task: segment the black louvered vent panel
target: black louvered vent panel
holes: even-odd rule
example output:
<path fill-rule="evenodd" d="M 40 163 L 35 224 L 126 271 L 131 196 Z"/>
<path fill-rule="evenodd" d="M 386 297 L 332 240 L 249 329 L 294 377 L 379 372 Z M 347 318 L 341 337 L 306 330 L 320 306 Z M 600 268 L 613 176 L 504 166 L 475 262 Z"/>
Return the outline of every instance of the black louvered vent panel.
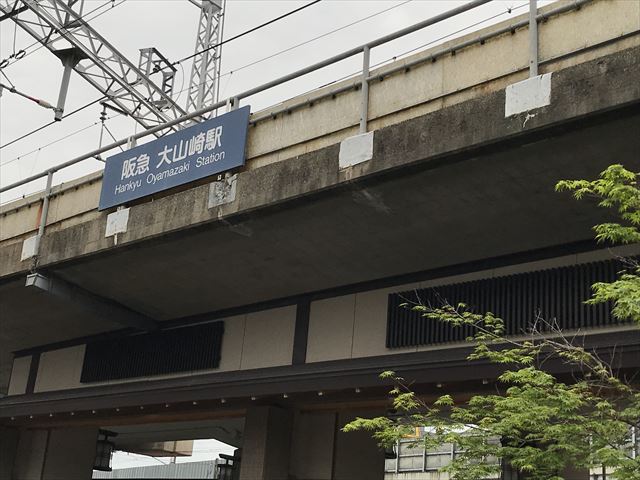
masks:
<path fill-rule="evenodd" d="M 400 305 L 419 302 L 436 307 L 441 306 L 445 300 L 452 305 L 463 303 L 476 313 L 491 312 L 505 320 L 508 335 L 519 334 L 527 330 L 538 314 L 545 320 L 555 319 L 562 329 L 572 329 L 610 325 L 618 322 L 610 316 L 611 305 L 606 304 L 592 306 L 583 304 L 591 295 L 591 284 L 598 282 L 609 282 L 615 280 L 618 272 L 625 268 L 618 260 L 612 260 L 494 278 L 397 293 L 389 295 L 386 347 L 393 348 L 463 341 L 473 333 L 469 327 L 455 328 L 438 321 L 424 318 L 418 313 Z"/>
<path fill-rule="evenodd" d="M 224 329 L 224 321 L 209 324 L 138 335 L 111 340 L 99 341 L 87 344 L 81 378 L 81 382 L 85 383 L 182 372 L 219 367 L 221 346 Z"/>

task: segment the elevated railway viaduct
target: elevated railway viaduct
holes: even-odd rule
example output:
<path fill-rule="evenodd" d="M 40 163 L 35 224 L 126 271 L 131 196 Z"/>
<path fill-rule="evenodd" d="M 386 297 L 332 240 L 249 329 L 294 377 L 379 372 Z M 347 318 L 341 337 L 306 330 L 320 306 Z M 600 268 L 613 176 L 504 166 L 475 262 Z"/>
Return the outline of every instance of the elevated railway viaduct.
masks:
<path fill-rule="evenodd" d="M 386 389 L 377 374 L 390 368 L 399 371 L 427 396 L 447 391 L 469 394 L 490 387 L 498 372 L 492 365 L 467 363 L 468 345 L 451 332 L 435 329 L 397 309 L 397 297 L 445 290 L 452 299 L 502 310 L 516 335 L 537 310 L 563 321 L 568 331 L 580 331 L 587 345 L 605 350 L 616 348 L 619 368 L 640 368 L 640 334 L 628 325 L 612 323 L 607 311 L 592 312 L 579 305 L 591 282 L 615 272 L 613 254 L 638 255 L 640 249 L 633 245 L 613 252 L 594 243 L 591 226 L 609 218 L 606 212 L 553 191 L 557 179 L 594 177 L 612 162 L 640 171 L 640 2 L 597 0 L 554 13 L 557 3 L 544 7 L 539 28 L 539 76 L 528 78 L 528 31 L 506 22 L 371 71 L 366 133 L 359 133 L 361 88 L 359 81 L 347 80 L 251 115 L 245 166 L 222 180 L 200 182 L 132 202 L 125 207 L 98 211 L 101 173 L 53 187 L 37 252 L 33 240 L 43 216 L 40 193 L 0 207 L 0 384 L 8 395 L 0 400 L 0 477 L 22 479 L 90 478 L 99 429 L 113 431 L 116 448 L 131 449 L 151 442 L 214 437 L 242 449 L 239 479 L 382 479 L 384 457 L 368 436 L 338 432 L 353 416 L 379 414 L 387 407 Z M 572 478 L 588 479 L 588 472 L 574 472 Z"/>

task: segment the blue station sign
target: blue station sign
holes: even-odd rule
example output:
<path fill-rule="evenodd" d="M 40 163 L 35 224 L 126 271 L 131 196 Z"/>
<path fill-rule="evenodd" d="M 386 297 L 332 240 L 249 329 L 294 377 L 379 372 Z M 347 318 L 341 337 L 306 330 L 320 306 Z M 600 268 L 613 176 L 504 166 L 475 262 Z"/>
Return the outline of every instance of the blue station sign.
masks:
<path fill-rule="evenodd" d="M 250 107 L 246 106 L 131 149 L 108 158 L 106 162 L 99 205 L 99 211 L 118 205 L 244 165 L 246 140 L 249 120 Z"/>

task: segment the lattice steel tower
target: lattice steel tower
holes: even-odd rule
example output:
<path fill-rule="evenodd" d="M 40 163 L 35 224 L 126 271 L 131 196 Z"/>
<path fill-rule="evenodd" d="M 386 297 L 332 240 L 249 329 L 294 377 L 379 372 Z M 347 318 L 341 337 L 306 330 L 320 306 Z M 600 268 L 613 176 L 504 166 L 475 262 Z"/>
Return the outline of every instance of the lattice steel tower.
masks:
<path fill-rule="evenodd" d="M 83 11 L 85 0 L 0 0 L 0 11 L 3 19 L 10 18 L 62 61 L 64 69 L 58 102 L 55 111 L 55 120 L 62 120 L 69 86 L 70 74 L 72 69 L 104 95 L 103 104 L 131 117 L 145 128 L 150 128 L 175 119 L 215 101 L 220 59 L 220 48 L 216 46 L 220 41 L 223 17 L 222 0 L 188 0 L 201 10 L 193 65 L 190 78 L 186 109 L 179 106 L 176 102 L 173 89 L 176 70 L 173 64 L 155 48 L 140 49 L 140 58 L 137 66 L 121 53 L 86 21 Z M 167 130 L 174 130 L 179 128 L 174 126 Z"/>
<path fill-rule="evenodd" d="M 207 105 L 216 102 L 218 91 L 218 76 L 221 56 L 220 55 L 221 49 L 218 45 L 222 36 L 223 20 L 223 5 L 222 0 L 200 0 L 199 4 L 201 11 L 195 48 L 195 52 L 204 52 L 194 57 L 190 78 L 186 109 L 190 112 L 200 109 Z M 197 4 L 196 0 L 190 0 Z"/>

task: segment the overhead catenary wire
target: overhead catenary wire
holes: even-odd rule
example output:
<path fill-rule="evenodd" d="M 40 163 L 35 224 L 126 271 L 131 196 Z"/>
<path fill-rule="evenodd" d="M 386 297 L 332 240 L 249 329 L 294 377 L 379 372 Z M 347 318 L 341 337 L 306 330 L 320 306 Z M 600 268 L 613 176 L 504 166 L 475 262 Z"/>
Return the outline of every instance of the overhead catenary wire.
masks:
<path fill-rule="evenodd" d="M 363 22 L 409 3 L 414 0 L 405 0 L 404 2 L 397 4 L 374 13 L 312 38 L 264 57 L 241 66 L 233 70 L 221 74 L 220 77 L 229 76 L 236 72 L 250 67 L 313 42 Z M 56 122 L 50 122 L 50 123 L 24 135 L 4 145 L 0 146 L 0 149 L 18 141 Z M 6 165 L 37 151 L 37 149 L 19 156 L 1 164 L 0 166 Z M 182 86 L 176 94 L 180 95 L 189 88 Z M 107 130 L 110 136 L 115 140 L 111 132 Z M 71 115 L 77 111 L 68 113 Z M 184 70 L 182 70 L 183 74 L 184 77 Z"/>
<path fill-rule="evenodd" d="M 235 98 L 242 99 L 254 95 L 272 87 L 293 79 L 361 52 L 362 47 L 356 47 L 324 60 L 237 94 Z M 374 47 L 394 39 L 430 25 L 487 2 L 489 0 L 475 0 L 468 4 L 448 11 L 440 15 L 436 16 L 370 42 L 364 46 Z M 98 154 L 126 143 L 128 138 L 123 138 L 115 143 L 72 159 L 50 168 L 45 171 L 1 188 L 0 193 L 25 184 L 68 167 Z M 223 102 L 219 102 L 161 125 L 147 129 L 139 134 L 132 136 L 136 139 L 155 133 L 164 129 L 207 113 L 223 105 Z M 461 49 L 476 42 L 482 43 L 486 40 L 520 27 L 524 23 L 518 22 L 497 31 L 489 33 L 450 48 Z M 564 5 L 537 17 L 539 21 L 551 15 L 559 14 L 570 10 L 579 8 L 591 0 L 576 0 L 576 3 Z M 451 49 L 443 49 L 442 53 L 451 51 Z M 419 59 L 413 62 L 424 61 L 424 59 Z"/>
<path fill-rule="evenodd" d="M 524 4 L 514 7 L 509 7 L 504 11 L 485 18 L 474 23 L 420 45 L 404 52 L 371 65 L 370 68 L 376 68 L 416 51 L 432 45 L 465 31 L 492 20 L 506 14 L 510 14 L 516 10 L 528 6 L 528 4 Z M 354 78 L 362 75 L 362 70 L 357 70 L 330 82 L 310 89 L 298 95 L 305 95 L 317 90 L 351 78 Z M 258 121 L 263 118 L 259 118 L 253 121 Z M 307 101 L 302 103 L 307 103 Z"/>
<path fill-rule="evenodd" d="M 107 1 L 90 11 L 85 13 L 81 18 L 86 21 L 94 20 L 109 11 L 125 2 L 127 0 L 120 0 L 117 4 L 110 0 Z M 0 146 L 0 150 L 34 134 L 58 122 L 56 121 L 52 121 L 35 129 Z M 12 65 L 19 60 L 36 51 L 45 46 L 40 43 L 40 47 L 28 53 L 23 50 L 18 51 L 23 52 L 20 57 L 14 54 L 15 61 L 3 66 L 6 59 L 0 62 L 1 67 L 0 71 L 10 84 L 13 84 L 2 70 L 8 66 Z M 67 118 L 107 98 L 103 96 L 64 115 L 62 119 Z M 93 17 L 89 18 L 91 14 L 108 5 L 112 5 L 110 9 L 102 11 Z M 28 48 L 41 42 L 37 41 L 25 48 Z"/>
<path fill-rule="evenodd" d="M 281 50 L 236 68 L 228 71 L 219 75 L 219 78 L 232 75 L 240 71 L 276 57 L 280 55 L 328 36 L 380 15 L 394 9 L 402 6 L 413 1 L 414 0 L 405 0 L 404 2 L 397 4 L 374 13 L 317 36 Z M 185 89 L 184 89 L 176 93 L 182 93 Z"/>
<path fill-rule="evenodd" d="M 0 149 L 2 149 L 34 134 L 58 122 L 54 120 L 23 135 L 15 139 L 14 139 L 3 145 L 0 145 Z M 79 112 L 101 101 L 106 99 L 107 97 L 103 96 L 78 108 L 64 115 L 63 115 L 62 119 L 66 118 Z"/>
<path fill-rule="evenodd" d="M 16 94 L 33 102 L 44 108 L 49 109 L 55 110 L 55 107 L 48 102 L 44 100 L 25 93 L 19 90 L 13 85 L 9 86 L 2 83 L 0 83 L 0 96 L 3 90 L 5 89 L 12 93 Z"/>
<path fill-rule="evenodd" d="M 103 122 L 102 120 L 98 120 L 98 121 L 74 131 L 59 138 L 37 148 L 13 158 L 4 162 L 0 163 L 0 167 L 3 167 L 14 162 L 46 148 L 59 142 L 83 132 Z M 104 119 L 106 121 L 112 119 L 119 114 L 115 114 L 111 116 Z M 111 138 L 115 139 L 111 133 L 105 126 Z"/>
<path fill-rule="evenodd" d="M 177 65 L 186 60 L 194 57 L 208 50 L 213 49 L 249 34 L 274 23 L 290 16 L 300 11 L 310 7 L 322 1 L 323 0 L 315 0 L 311 2 L 281 15 L 232 37 L 209 47 L 201 51 L 174 62 L 170 65 Z M 56 123 L 56 121 L 52 121 L 17 138 L 12 140 L 4 145 L 0 145 L 0 150 L 8 146 L 26 138 L 35 133 Z M 105 96 L 79 108 L 62 117 L 63 119 L 88 107 L 107 98 Z M 117 4 L 120 4 L 126 0 L 122 0 Z M 96 10 L 101 7 L 98 7 L 91 12 Z M 160 69 L 155 71 L 160 71 Z"/>
<path fill-rule="evenodd" d="M 177 65 L 184 61 L 191 59 L 208 51 L 219 47 L 225 44 L 245 36 L 297 13 L 321 2 L 323 0 L 313 0 L 313 1 L 283 14 L 242 32 L 227 39 L 221 41 L 202 50 L 175 61 L 170 64 L 173 66 Z M 159 71 L 167 67 L 162 67 L 155 71 Z"/>
<path fill-rule="evenodd" d="M 376 68 L 403 57 L 424 48 L 435 44 L 441 41 L 492 20 L 506 14 L 510 14 L 516 10 L 529 5 L 526 4 L 522 4 L 515 7 L 509 7 L 504 11 L 491 16 L 437 38 L 406 51 L 371 65 L 370 68 Z M 308 93 L 317 89 L 325 87 L 356 76 L 361 75 L 361 71 L 358 70 L 325 84 L 315 88 L 305 93 Z"/>
<path fill-rule="evenodd" d="M 36 41 L 21 49 L 15 52 L 15 45 L 14 43 L 13 53 L 8 57 L 0 61 L 0 70 L 1 70 L 10 66 L 44 47 L 44 46 L 40 41 L 36 40 Z M 113 0 L 106 0 L 105 2 L 92 10 L 83 14 L 79 19 L 88 22 L 96 19 L 125 2 L 127 0 L 121 0 L 117 3 L 113 3 Z M 89 18 L 90 15 L 99 10 L 110 5 L 112 8 L 99 13 L 93 17 Z M 62 35 L 49 40 L 49 42 L 54 42 L 62 38 Z M 33 50 L 27 51 L 38 44 L 39 46 Z M 17 21 L 14 26 L 17 27 Z"/>
<path fill-rule="evenodd" d="M 465 4 L 446 11 L 442 13 L 378 38 L 360 46 L 349 49 L 331 57 L 310 65 L 239 93 L 234 96 L 239 100 L 255 95 L 271 88 L 358 54 L 362 52 L 364 48 L 372 48 L 409 34 L 487 3 L 492 0 L 473 0 Z M 173 126 L 204 115 L 224 105 L 224 102 L 218 102 L 205 107 L 162 124 L 146 129 L 142 132 L 121 139 L 114 143 L 76 157 L 51 167 L 44 171 L 0 188 L 1 193 L 26 184 L 43 177 L 51 175 L 56 172 L 129 142 L 161 131 Z M 575 0 L 579 3 L 561 7 L 549 13 L 559 13 L 568 9 L 578 8 L 575 6 L 592 0 Z"/>

